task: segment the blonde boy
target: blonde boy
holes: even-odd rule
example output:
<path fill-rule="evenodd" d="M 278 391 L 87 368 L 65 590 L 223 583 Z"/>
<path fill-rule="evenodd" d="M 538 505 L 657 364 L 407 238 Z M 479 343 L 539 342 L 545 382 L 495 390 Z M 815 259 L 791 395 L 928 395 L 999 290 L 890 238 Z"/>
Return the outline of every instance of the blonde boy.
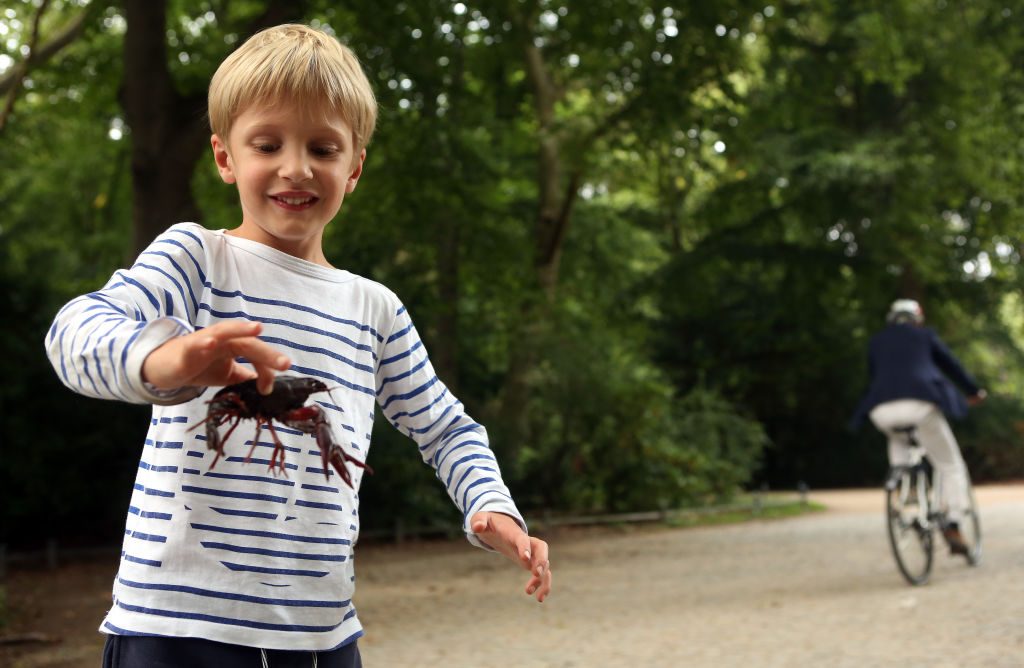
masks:
<path fill-rule="evenodd" d="M 358 534 L 358 493 L 362 470 L 352 466 L 353 488 L 323 469 L 315 439 L 296 430 L 276 428 L 286 450 L 285 477 L 266 472 L 274 442 L 266 431 L 250 442 L 233 435 L 215 469 L 202 431 L 188 429 L 202 420 L 217 387 L 255 378 L 262 393 L 269 393 L 277 373 L 314 377 L 337 390 L 314 398 L 327 416 L 334 440 L 353 458 L 365 462 L 375 407 L 417 443 L 422 460 L 432 465 L 462 514 L 469 541 L 501 552 L 530 573 L 525 591 L 543 602 L 552 587 L 546 542 L 530 537 L 502 479 L 483 430 L 437 378 L 404 306 L 388 288 L 331 266 L 322 251 L 322 234 L 360 180 L 377 110 L 371 88 L 354 55 L 331 36 L 303 25 L 283 25 L 258 33 L 224 61 L 212 79 L 209 96 L 213 156 L 222 179 L 238 188 L 243 218 L 236 229 L 211 231 L 190 222 L 172 226 L 142 253 L 131 269 L 118 271 L 101 290 L 74 299 L 59 312 L 47 336 L 48 355 L 62 380 L 73 390 L 95 397 L 155 404 L 130 505 L 113 604 L 100 630 L 109 634 L 103 662 L 110 666 L 182 665 L 227 667 L 237 665 L 361 665 L 356 642 L 363 632 L 351 599 L 354 589 L 353 550 Z"/>

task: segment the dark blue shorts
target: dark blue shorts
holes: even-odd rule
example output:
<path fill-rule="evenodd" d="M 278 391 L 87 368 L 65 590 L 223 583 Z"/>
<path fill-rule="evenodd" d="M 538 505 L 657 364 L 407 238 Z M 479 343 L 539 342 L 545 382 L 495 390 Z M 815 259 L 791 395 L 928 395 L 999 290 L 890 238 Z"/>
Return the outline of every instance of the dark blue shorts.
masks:
<path fill-rule="evenodd" d="M 103 668 L 263 668 L 362 668 L 360 655 L 355 641 L 335 650 L 322 652 L 271 650 L 221 643 L 203 639 L 142 636 L 128 636 L 108 635 L 103 654 Z"/>

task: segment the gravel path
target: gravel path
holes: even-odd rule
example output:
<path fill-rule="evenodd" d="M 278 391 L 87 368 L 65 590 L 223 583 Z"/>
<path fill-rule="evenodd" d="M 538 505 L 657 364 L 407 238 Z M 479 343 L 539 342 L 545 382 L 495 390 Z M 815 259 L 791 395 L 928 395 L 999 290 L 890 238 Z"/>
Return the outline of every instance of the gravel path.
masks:
<path fill-rule="evenodd" d="M 985 535 L 984 561 L 977 569 L 940 554 L 929 585 L 911 589 L 898 574 L 885 537 L 881 491 L 813 492 L 811 498 L 829 510 L 791 519 L 692 529 L 637 528 L 564 531 L 547 536 L 553 551 L 554 595 L 541 605 L 521 592 L 526 578 L 500 558 L 458 542 L 363 547 L 359 554 L 360 587 L 356 597 L 367 634 L 360 642 L 366 668 L 686 667 L 747 668 L 824 666 L 828 668 L 1024 667 L 1024 486 L 984 486 L 977 490 Z M 117 563 L 113 558 L 92 563 L 69 564 L 56 571 L 22 570 L 10 572 L 7 584 L 12 619 L 5 634 L 44 633 L 57 642 L 0 647 L 0 666 L 19 668 L 92 668 L 99 663 L 103 639 L 95 630 L 110 600 L 110 581 Z"/>
<path fill-rule="evenodd" d="M 1024 485 L 980 487 L 977 491 L 985 535 L 984 563 L 973 569 L 941 552 L 929 586 L 912 588 L 903 583 L 889 552 L 883 521 L 883 499 L 879 491 L 825 492 L 810 495 L 830 510 L 793 519 L 684 530 L 636 529 L 550 535 L 556 593 L 540 606 L 519 591 L 526 580 L 497 558 L 459 545 L 427 546 L 412 554 L 406 549 L 380 548 L 364 552 L 360 560 L 359 610 L 368 634 L 360 643 L 368 668 L 387 666 L 644 667 L 905 666 L 1024 667 Z"/>

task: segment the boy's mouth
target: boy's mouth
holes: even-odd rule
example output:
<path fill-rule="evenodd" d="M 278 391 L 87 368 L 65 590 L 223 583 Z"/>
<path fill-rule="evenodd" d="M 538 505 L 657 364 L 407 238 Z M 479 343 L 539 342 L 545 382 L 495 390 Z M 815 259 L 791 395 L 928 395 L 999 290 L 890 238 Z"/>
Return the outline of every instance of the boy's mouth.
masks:
<path fill-rule="evenodd" d="M 301 210 L 312 206 L 318 199 L 317 197 L 309 194 L 279 194 L 269 196 L 277 205 L 290 210 Z"/>

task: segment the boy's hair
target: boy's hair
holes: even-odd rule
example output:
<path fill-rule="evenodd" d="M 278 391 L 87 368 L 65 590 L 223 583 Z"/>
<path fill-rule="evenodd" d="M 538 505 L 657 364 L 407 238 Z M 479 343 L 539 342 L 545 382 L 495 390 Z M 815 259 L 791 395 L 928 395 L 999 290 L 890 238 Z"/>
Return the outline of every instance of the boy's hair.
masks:
<path fill-rule="evenodd" d="M 208 112 L 212 132 L 226 140 L 235 118 L 255 103 L 272 105 L 280 101 L 290 101 L 312 109 L 323 108 L 338 112 L 353 129 L 356 153 L 368 144 L 376 123 L 377 105 L 371 86 L 354 53 L 329 34 L 302 24 L 285 24 L 263 30 L 255 34 L 223 61 L 211 80 L 208 97 Z"/>

